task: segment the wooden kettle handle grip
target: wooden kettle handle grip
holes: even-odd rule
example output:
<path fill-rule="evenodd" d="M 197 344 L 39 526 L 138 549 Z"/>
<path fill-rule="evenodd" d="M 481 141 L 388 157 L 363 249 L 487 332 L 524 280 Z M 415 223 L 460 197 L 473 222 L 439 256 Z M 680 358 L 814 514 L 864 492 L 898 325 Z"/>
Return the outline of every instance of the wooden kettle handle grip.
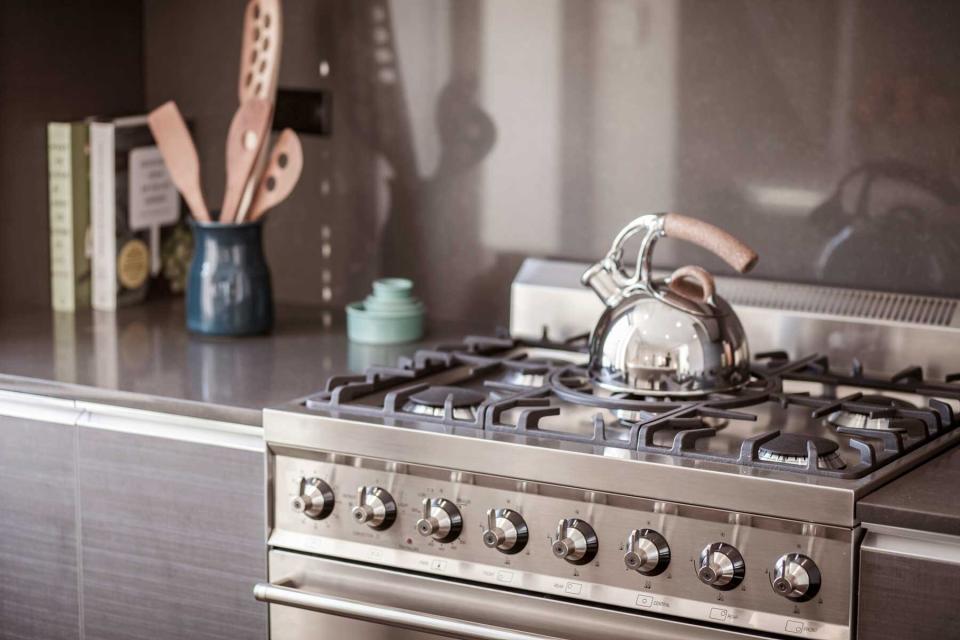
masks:
<path fill-rule="evenodd" d="M 665 217 L 663 224 L 664 236 L 684 240 L 700 246 L 710 251 L 721 258 L 740 273 L 745 273 L 754 267 L 758 259 L 758 255 L 748 246 L 725 231 L 713 225 L 694 218 L 674 213 L 668 213 Z"/>
<path fill-rule="evenodd" d="M 699 266 L 688 265 L 679 268 L 672 272 L 667 281 L 669 288 L 679 295 L 695 301 L 712 302 L 715 292 L 715 282 L 711 274 Z"/>

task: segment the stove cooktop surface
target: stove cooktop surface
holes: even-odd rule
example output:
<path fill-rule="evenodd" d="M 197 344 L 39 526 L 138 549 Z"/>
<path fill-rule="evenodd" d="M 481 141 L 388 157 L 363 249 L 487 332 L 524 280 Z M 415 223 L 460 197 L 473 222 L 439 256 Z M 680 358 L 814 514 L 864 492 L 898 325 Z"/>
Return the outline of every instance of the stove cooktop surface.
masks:
<path fill-rule="evenodd" d="M 307 411 L 381 422 L 385 425 L 463 435 L 479 432 L 537 439 L 537 443 L 580 443 L 602 448 L 636 451 L 654 461 L 701 460 L 737 468 L 769 469 L 804 476 L 856 479 L 869 474 L 960 425 L 960 373 L 938 381 L 925 380 L 921 369 L 909 366 L 893 376 L 871 376 L 856 362 L 849 372 L 832 371 L 827 356 L 812 355 L 792 360 L 784 351 L 756 354 L 750 382 L 739 391 L 689 399 L 656 398 L 608 392 L 592 383 L 586 371 L 587 358 L 583 338 L 562 344 L 521 342 L 503 338 L 467 337 L 463 342 L 420 351 L 392 367 L 371 368 L 361 375 L 332 377 L 324 390 L 303 401 Z"/>

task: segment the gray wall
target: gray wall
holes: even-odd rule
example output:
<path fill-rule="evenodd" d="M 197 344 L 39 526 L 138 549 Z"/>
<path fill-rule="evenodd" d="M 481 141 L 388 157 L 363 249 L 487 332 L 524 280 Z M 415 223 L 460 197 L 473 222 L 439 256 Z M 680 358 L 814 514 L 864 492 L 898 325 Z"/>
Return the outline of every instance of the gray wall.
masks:
<path fill-rule="evenodd" d="M 759 277 L 960 296 L 960 228 L 956 218 L 960 205 L 960 43 L 955 36 L 960 18 L 952 3 L 900 0 L 827 2 L 593 0 L 303 0 L 286 2 L 281 86 L 330 89 L 334 100 L 334 132 L 331 138 L 305 137 L 306 169 L 296 193 L 269 221 L 267 240 L 278 300 L 325 304 L 334 310 L 363 295 L 376 274 L 414 276 L 433 317 L 506 319 L 509 280 L 525 255 L 596 259 L 622 225 L 638 213 L 673 209 L 726 226 L 760 250 Z M 242 0 L 143 0 L 143 104 L 148 108 L 174 98 L 195 123 L 208 201 L 219 203 L 223 189 L 223 138 L 234 110 Z M 724 265 L 694 249 L 664 242 L 656 261 L 667 267 L 692 262 L 723 272 Z M 35 279 L 46 303 L 45 264 L 37 263 Z M 45 200 L 23 202 L 28 209 L 45 215 Z M 46 238 L 35 222 L 20 221 L 41 242 Z M 317 73 L 321 60 L 329 63 L 329 77 Z M 4 300 L 21 285 L 4 284 Z"/>

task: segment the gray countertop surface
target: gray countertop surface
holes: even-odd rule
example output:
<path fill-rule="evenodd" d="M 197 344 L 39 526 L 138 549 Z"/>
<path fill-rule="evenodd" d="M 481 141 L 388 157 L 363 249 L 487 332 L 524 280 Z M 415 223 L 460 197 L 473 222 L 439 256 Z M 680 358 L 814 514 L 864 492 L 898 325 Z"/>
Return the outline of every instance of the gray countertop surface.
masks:
<path fill-rule="evenodd" d="M 123 309 L 115 313 L 84 311 L 72 315 L 41 310 L 0 316 L 0 389 L 162 411 L 169 413 L 255 425 L 261 424 L 261 410 L 320 390 L 329 376 L 362 371 L 366 366 L 395 364 L 397 358 L 421 348 L 458 340 L 467 335 L 493 332 L 494 326 L 441 323 L 430 327 L 421 343 L 395 346 L 374 346 L 349 343 L 342 323 L 324 328 L 322 309 L 280 305 L 274 331 L 268 336 L 240 338 L 206 338 L 186 332 L 182 300 L 166 300 Z"/>
<path fill-rule="evenodd" d="M 857 516 L 863 522 L 956 535 L 960 534 L 960 446 L 956 446 L 862 499 L 857 503 Z"/>

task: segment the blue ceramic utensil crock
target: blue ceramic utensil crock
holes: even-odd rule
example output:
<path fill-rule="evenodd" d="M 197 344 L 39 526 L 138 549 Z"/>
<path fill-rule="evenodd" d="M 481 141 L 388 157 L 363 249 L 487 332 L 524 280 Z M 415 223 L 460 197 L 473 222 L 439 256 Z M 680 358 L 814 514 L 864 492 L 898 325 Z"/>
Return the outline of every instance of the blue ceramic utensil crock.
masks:
<path fill-rule="evenodd" d="M 209 335 L 234 336 L 261 334 L 270 331 L 273 323 L 273 307 L 271 281 L 262 246 L 262 222 L 235 224 L 206 223 L 193 221 L 194 251 L 188 278 L 186 300 L 187 327 L 192 332 Z"/>

